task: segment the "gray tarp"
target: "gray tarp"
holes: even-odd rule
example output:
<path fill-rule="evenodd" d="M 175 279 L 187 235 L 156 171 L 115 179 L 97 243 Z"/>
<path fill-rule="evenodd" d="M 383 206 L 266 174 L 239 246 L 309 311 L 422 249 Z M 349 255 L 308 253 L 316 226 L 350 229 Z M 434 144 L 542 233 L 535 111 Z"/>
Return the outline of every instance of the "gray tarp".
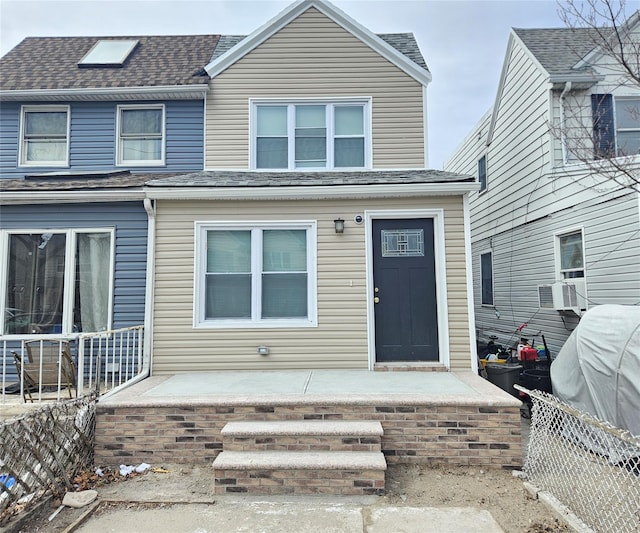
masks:
<path fill-rule="evenodd" d="M 570 405 L 622 429 L 628 430 L 632 435 L 640 436 L 640 306 L 601 305 L 587 311 L 562 348 L 551 366 L 551 378 L 554 395 Z"/>

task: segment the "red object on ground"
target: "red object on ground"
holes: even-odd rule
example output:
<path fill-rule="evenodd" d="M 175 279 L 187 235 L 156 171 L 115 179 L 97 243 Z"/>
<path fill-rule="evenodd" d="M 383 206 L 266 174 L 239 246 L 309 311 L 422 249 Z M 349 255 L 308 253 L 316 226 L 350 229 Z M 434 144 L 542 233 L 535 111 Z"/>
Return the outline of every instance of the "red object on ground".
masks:
<path fill-rule="evenodd" d="M 520 353 L 520 360 L 523 361 L 535 361 L 537 358 L 538 354 L 537 350 L 531 347 L 523 347 Z"/>

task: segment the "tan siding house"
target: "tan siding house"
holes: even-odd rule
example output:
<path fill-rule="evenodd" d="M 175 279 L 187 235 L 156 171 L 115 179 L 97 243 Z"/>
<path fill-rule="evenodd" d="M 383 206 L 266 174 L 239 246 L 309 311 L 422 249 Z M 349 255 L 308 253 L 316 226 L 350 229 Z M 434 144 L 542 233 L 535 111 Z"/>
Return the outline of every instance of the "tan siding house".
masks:
<path fill-rule="evenodd" d="M 426 169 L 426 86 L 432 78 L 410 34 L 375 36 L 329 4 L 312 0 L 298 2 L 252 35 L 225 41 L 230 45 L 204 68 L 211 77 L 206 105 L 205 172 L 154 180 L 145 189 L 154 204 L 155 241 L 152 343 L 154 375 L 219 370 L 374 369 L 380 366 L 425 366 L 443 370 L 477 369 L 471 312 L 467 194 L 478 186 L 472 177 Z"/>

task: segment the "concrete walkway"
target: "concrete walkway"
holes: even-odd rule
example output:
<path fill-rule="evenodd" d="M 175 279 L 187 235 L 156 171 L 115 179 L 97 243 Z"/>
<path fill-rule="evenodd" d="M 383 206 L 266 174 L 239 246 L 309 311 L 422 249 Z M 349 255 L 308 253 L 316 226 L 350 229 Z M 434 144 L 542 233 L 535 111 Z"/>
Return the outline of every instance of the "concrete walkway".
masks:
<path fill-rule="evenodd" d="M 86 533 L 108 533 L 119 530 L 140 533 L 154 533 L 168 531 L 175 533 L 211 532 L 224 533 L 246 532 L 282 533 L 286 532 L 309 533 L 467 533 L 475 532 L 490 533 L 505 533 L 488 511 L 471 508 L 376 507 L 355 503 L 345 503 L 344 497 L 340 502 L 315 498 L 303 498 L 295 502 L 287 501 L 229 500 L 223 499 L 212 504 L 194 504 L 157 507 L 138 510 L 128 507 L 104 511 L 91 518 L 74 531 Z"/>

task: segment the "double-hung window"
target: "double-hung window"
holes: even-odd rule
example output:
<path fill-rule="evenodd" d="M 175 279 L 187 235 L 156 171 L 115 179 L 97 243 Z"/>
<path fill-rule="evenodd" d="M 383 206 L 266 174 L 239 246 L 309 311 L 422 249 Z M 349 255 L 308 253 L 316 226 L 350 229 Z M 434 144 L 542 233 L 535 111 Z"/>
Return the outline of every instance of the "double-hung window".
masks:
<path fill-rule="evenodd" d="M 113 231 L 108 229 L 32 231 L 30 232 L 11 231 L 6 233 L 6 279 L 4 288 L 2 333 L 23 335 L 42 334 L 71 334 L 77 332 L 95 332 L 110 329 L 110 320 L 113 262 Z"/>
<path fill-rule="evenodd" d="M 314 326 L 316 321 L 316 300 L 315 223 L 267 224 L 263 225 L 198 223 L 197 228 L 197 241 L 196 326 L 209 327 L 247 327 Z"/>
<path fill-rule="evenodd" d="M 582 230 L 578 230 L 562 234 L 557 235 L 557 249 L 559 273 L 560 279 L 585 278 L 584 253 L 584 247 Z"/>
<path fill-rule="evenodd" d="M 165 151 L 165 110 L 163 105 L 124 105 L 118 106 L 117 135 L 117 165 L 164 165 Z"/>
<path fill-rule="evenodd" d="M 259 169 L 357 169 L 370 167 L 369 101 L 341 101 L 339 102 L 310 102 L 290 103 L 254 102 L 252 109 L 252 137 L 253 167 Z"/>
<path fill-rule="evenodd" d="M 24 166 L 68 166 L 69 131 L 69 106 L 23 106 L 21 117 L 21 131 L 20 164 Z"/>
<path fill-rule="evenodd" d="M 640 154 L 640 98 L 631 99 L 619 98 L 615 100 L 616 120 L 616 147 L 618 156 Z"/>

